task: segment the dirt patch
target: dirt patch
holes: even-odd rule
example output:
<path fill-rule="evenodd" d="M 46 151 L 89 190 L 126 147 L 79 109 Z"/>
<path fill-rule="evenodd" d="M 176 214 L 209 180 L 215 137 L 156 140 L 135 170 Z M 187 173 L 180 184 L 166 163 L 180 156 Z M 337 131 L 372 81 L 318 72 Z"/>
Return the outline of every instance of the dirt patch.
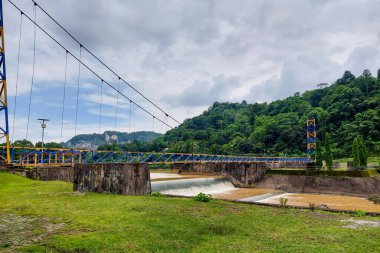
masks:
<path fill-rule="evenodd" d="M 361 227 L 373 227 L 380 228 L 380 221 L 361 220 L 356 220 L 350 219 L 348 220 L 343 220 L 341 221 L 345 223 L 349 223 L 348 225 L 344 225 L 343 228 L 357 229 Z"/>
<path fill-rule="evenodd" d="M 29 216 L 23 216 L 15 214 L 0 214 L 0 252 L 1 250 L 12 252 L 15 248 L 28 245 L 42 241 L 45 238 L 49 235 L 63 227 L 65 224 L 61 223 L 57 224 L 52 223 L 46 218 L 40 218 Z"/>

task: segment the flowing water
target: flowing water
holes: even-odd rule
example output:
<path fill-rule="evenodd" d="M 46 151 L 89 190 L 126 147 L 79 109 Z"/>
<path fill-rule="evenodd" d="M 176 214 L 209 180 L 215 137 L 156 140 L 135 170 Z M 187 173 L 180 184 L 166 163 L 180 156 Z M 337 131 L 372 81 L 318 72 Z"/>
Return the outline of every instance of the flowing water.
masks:
<path fill-rule="evenodd" d="M 159 192 L 163 194 L 181 196 L 194 196 L 201 192 L 203 193 L 210 194 L 222 193 L 223 192 L 235 189 L 234 185 L 226 178 L 195 178 L 191 179 L 187 179 L 171 181 L 167 181 L 153 182 L 151 184 L 152 188 L 152 192 Z"/>
<path fill-rule="evenodd" d="M 226 178 L 218 176 L 190 175 L 179 175 L 174 172 L 157 172 L 151 173 L 152 184 L 152 192 L 159 192 L 166 195 L 185 196 L 194 196 L 200 193 L 211 194 L 213 198 L 229 200 L 235 200 L 241 202 L 249 202 L 275 204 L 280 204 L 280 199 L 284 198 L 288 199 L 287 205 L 309 207 L 310 203 L 321 206 L 339 210 L 361 210 L 369 212 L 376 212 L 380 213 L 380 206 L 364 198 L 348 196 L 320 194 L 302 194 L 288 193 L 274 189 L 260 188 L 237 188 Z"/>

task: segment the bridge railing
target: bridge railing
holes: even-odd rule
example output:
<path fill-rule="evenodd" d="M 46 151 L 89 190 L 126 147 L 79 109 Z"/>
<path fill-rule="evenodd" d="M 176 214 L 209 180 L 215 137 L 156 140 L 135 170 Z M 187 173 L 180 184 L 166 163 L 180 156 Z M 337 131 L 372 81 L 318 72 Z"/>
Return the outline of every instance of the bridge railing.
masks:
<path fill-rule="evenodd" d="M 255 162 L 278 163 L 309 163 L 311 160 L 305 157 L 267 157 L 245 156 L 218 155 L 208 154 L 171 153 L 157 152 L 139 152 L 117 151 L 107 151 L 78 149 L 50 148 L 18 147 L 11 147 L 11 164 L 14 166 L 20 166 L 24 167 L 31 166 L 44 166 L 48 165 L 55 166 L 71 166 L 82 163 L 133 163 L 142 162 L 154 164 L 165 163 L 189 163 L 212 162 Z M 0 163 L 6 163 L 6 148 L 0 145 Z"/>

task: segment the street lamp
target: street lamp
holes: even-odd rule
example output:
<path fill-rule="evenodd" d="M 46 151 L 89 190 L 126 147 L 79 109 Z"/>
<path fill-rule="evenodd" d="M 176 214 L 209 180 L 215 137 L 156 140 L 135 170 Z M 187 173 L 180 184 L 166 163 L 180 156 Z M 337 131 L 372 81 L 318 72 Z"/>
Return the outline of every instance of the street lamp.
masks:
<path fill-rule="evenodd" d="M 39 119 L 37 120 L 41 121 L 42 135 L 42 142 L 41 146 L 43 149 L 44 143 L 44 131 L 46 127 L 45 121 L 46 122 L 50 120 L 48 119 Z"/>

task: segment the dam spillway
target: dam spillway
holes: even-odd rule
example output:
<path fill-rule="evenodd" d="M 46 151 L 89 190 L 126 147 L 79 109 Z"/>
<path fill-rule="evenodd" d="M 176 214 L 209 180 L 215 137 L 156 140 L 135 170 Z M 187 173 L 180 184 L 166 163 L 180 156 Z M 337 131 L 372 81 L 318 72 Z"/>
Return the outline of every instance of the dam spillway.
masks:
<path fill-rule="evenodd" d="M 201 192 L 207 194 L 215 194 L 222 193 L 227 191 L 236 190 L 235 186 L 226 178 L 217 178 L 201 178 L 185 179 L 165 181 L 155 182 L 151 182 L 152 192 L 159 192 L 163 194 L 169 195 L 184 196 L 194 196 Z"/>

